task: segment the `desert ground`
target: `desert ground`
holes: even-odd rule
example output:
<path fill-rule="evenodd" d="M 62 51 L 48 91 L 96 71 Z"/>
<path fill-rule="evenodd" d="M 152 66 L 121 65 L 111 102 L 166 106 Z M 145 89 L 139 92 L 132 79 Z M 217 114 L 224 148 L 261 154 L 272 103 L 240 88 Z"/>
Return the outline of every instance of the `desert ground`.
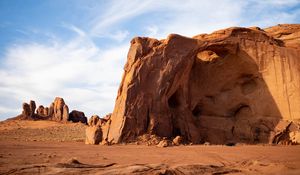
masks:
<path fill-rule="evenodd" d="M 109 174 L 300 174 L 300 146 L 244 145 L 229 146 L 219 145 L 186 145 L 161 148 L 155 146 L 151 146 L 131 144 L 122 144 L 106 146 L 98 145 L 84 145 L 84 132 L 86 125 L 77 123 L 61 123 L 49 121 L 15 121 L 5 121 L 0 123 L 0 174 Z"/>

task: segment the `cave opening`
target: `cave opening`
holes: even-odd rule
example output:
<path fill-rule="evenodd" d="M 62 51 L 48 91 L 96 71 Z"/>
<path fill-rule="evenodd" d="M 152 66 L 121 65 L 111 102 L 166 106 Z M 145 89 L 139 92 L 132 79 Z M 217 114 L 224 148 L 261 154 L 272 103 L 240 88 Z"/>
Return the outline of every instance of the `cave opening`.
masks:
<path fill-rule="evenodd" d="M 198 117 L 202 114 L 202 110 L 200 105 L 196 105 L 192 111 L 193 116 Z"/>
<path fill-rule="evenodd" d="M 180 106 L 179 96 L 177 91 L 168 99 L 168 103 L 169 107 L 174 108 L 178 108 L 176 107 Z"/>
<path fill-rule="evenodd" d="M 230 52 L 226 49 L 222 47 L 223 48 L 221 48 L 217 46 L 213 46 L 209 47 L 209 51 L 210 50 L 214 52 L 220 57 L 225 58 L 229 53 Z"/>
<path fill-rule="evenodd" d="M 173 131 L 172 135 L 175 137 L 178 136 L 182 136 L 180 128 L 179 128 L 175 126 L 173 126 Z"/>

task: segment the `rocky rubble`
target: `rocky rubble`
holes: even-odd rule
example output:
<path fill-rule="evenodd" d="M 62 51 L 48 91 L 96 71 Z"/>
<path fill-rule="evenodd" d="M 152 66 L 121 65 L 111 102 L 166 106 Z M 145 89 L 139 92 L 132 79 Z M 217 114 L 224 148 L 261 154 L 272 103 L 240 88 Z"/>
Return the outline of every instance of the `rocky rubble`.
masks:
<path fill-rule="evenodd" d="M 274 136 L 272 138 L 272 143 L 275 144 L 291 145 L 300 144 L 300 122 L 282 121 L 276 126 L 274 133 L 273 131 Z"/>
<path fill-rule="evenodd" d="M 110 122 L 110 114 L 109 114 L 102 118 L 101 119 L 98 115 L 94 115 L 89 119 L 88 123 L 88 127 L 86 129 L 86 139 L 85 144 L 98 144 L 101 142 L 102 145 L 109 145 L 110 143 L 105 139 L 103 139 L 105 133 L 101 132 L 104 130 L 102 128 L 105 124 Z"/>
<path fill-rule="evenodd" d="M 277 126 L 283 121 L 293 122 L 300 118 L 300 63 L 299 57 L 300 25 L 280 25 L 263 30 L 257 27 L 249 28 L 235 27 L 217 31 L 210 34 L 203 34 L 190 38 L 174 34 L 169 35 L 166 39 L 160 40 L 143 37 L 136 37 L 132 41 L 114 109 L 109 121 L 101 125 L 104 139 L 111 143 L 131 142 L 136 141 L 138 137 L 146 134 L 169 139 L 179 136 L 188 142 L 199 144 L 208 142 L 212 144 L 241 143 L 281 143 L 283 138 L 289 137 L 292 141 L 299 137 L 296 131 L 289 126 L 279 132 L 275 131 Z"/>

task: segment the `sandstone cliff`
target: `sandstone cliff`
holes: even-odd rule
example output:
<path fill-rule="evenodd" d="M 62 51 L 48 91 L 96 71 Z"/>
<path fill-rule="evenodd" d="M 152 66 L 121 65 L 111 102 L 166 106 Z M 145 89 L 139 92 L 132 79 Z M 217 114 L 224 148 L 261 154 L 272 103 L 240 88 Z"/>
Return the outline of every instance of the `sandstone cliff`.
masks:
<path fill-rule="evenodd" d="M 218 144 L 229 142 L 262 143 L 271 143 L 278 137 L 277 126 L 283 121 L 288 123 L 300 119 L 300 25 L 279 25 L 264 30 L 256 27 L 250 28 L 243 28 L 235 27 L 217 31 L 211 34 L 203 34 L 190 38 L 174 34 L 169 35 L 166 40 L 158 40 L 150 38 L 137 37 L 132 40 L 126 64 L 124 68 L 124 73 L 116 101 L 114 110 L 108 122 L 102 125 L 103 139 L 113 143 L 134 141 L 137 137 L 146 134 L 152 134 L 162 137 L 173 138 L 180 135 L 187 142 L 200 143 L 208 142 Z"/>

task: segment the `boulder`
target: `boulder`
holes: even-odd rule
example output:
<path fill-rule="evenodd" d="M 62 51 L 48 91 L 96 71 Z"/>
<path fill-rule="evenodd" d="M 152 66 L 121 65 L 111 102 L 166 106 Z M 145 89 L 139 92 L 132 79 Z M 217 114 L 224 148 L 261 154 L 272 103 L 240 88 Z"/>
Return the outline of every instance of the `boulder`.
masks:
<path fill-rule="evenodd" d="M 97 126 L 90 126 L 86 128 L 86 137 L 85 144 L 94 144 L 92 145 L 99 144 L 102 140 L 102 131 L 100 126 L 96 125 Z"/>
<path fill-rule="evenodd" d="M 160 142 L 161 141 L 164 139 L 156 136 L 156 135 L 145 134 L 143 135 L 138 137 L 136 141 L 137 144 L 140 145 L 145 145 L 149 146 L 158 145 Z"/>
<path fill-rule="evenodd" d="M 266 29 L 233 27 L 208 34 L 203 34 L 190 38 L 174 34 L 169 35 L 166 39 L 160 40 L 143 37 L 137 37 L 132 39 L 123 76 L 118 92 L 114 109 L 109 121 L 102 126 L 104 138 L 113 143 L 128 142 L 136 140 L 140 136 L 146 134 L 170 138 L 181 136 L 188 142 L 197 143 L 225 144 L 229 141 L 235 143 L 269 143 L 277 124 L 282 120 L 294 121 L 300 118 L 300 58 L 299 37 L 300 25 L 283 25 Z"/>
<path fill-rule="evenodd" d="M 87 124 L 87 117 L 85 117 L 85 114 L 83 112 L 75 110 L 73 110 L 69 115 L 69 119 L 67 120 L 74 122 L 80 122 L 86 124 Z"/>
<path fill-rule="evenodd" d="M 300 144 L 300 123 L 296 122 L 285 121 L 281 121 L 276 127 L 274 136 L 272 139 L 272 143 L 275 144 L 291 145 L 291 144 L 295 145 Z"/>
<path fill-rule="evenodd" d="M 176 136 L 173 140 L 173 144 L 177 146 L 183 143 L 183 138 L 180 136 Z"/>
<path fill-rule="evenodd" d="M 162 140 L 157 144 L 157 147 L 161 147 L 162 148 L 167 147 L 171 145 L 168 140 L 164 140 L 166 139 Z"/>
<path fill-rule="evenodd" d="M 299 145 L 300 143 L 300 131 L 293 131 L 289 133 L 289 137 L 291 142 L 293 143 L 291 144 L 295 144 Z"/>

